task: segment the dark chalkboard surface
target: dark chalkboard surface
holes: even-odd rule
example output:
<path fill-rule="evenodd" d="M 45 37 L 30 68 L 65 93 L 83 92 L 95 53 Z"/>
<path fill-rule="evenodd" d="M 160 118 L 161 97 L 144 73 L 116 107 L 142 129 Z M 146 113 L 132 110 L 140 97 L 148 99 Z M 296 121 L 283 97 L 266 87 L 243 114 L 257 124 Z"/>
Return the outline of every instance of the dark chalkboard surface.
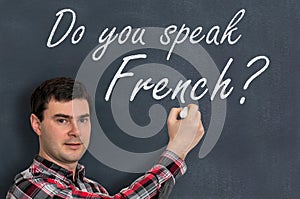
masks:
<path fill-rule="evenodd" d="M 101 128 L 101 137 L 97 127 L 93 128 L 91 146 L 81 161 L 87 168 L 87 175 L 100 182 L 113 194 L 128 185 L 153 163 L 167 142 L 165 119 L 171 107 L 185 105 L 177 98 L 171 100 L 171 94 L 156 100 L 151 90 L 138 92 L 133 101 L 129 101 L 132 89 L 138 80 L 152 78 L 155 83 L 165 77 L 169 79 L 168 87 L 174 88 L 180 79 L 192 82 L 186 93 L 187 96 L 197 81 L 206 78 L 207 83 L 203 88 L 198 86 L 195 96 L 200 96 L 206 87 L 208 91 L 201 99 L 195 101 L 187 97 L 186 102 L 198 103 L 202 114 L 203 123 L 207 133 L 205 138 L 189 155 L 186 160 L 188 172 L 178 180 L 170 198 L 257 199 L 275 198 L 300 199 L 300 120 L 299 41 L 300 3 L 296 1 L 223 1 L 139 1 L 25 1 L 1 0 L 0 5 L 0 87 L 2 112 L 0 116 L 1 140 L 0 197 L 4 198 L 5 194 L 15 175 L 29 166 L 33 157 L 38 151 L 38 139 L 31 129 L 29 122 L 29 97 L 34 88 L 43 81 L 52 77 L 65 76 L 76 78 L 84 82 L 93 94 L 95 101 L 95 121 Z M 123 72 L 134 72 L 134 76 L 120 79 L 116 82 L 109 99 L 104 100 L 112 80 L 122 63 L 124 57 L 137 54 L 146 54 L 148 58 L 142 58 L 129 62 Z M 92 60 L 92 53 L 102 45 L 97 42 L 100 35 L 107 27 L 107 34 L 114 28 L 119 37 L 109 46 L 101 59 L 97 61 Z M 60 13 L 65 9 L 72 10 L 75 14 L 74 26 L 65 40 L 53 47 L 68 30 L 72 20 L 71 11 L 65 13 L 51 38 L 51 33 Z M 231 80 L 224 92 L 220 87 L 212 100 L 213 90 L 222 71 L 224 71 L 223 80 Z M 145 36 L 135 44 L 131 43 L 132 35 L 138 28 L 145 29 Z M 182 30 L 179 40 L 187 36 L 185 42 L 175 45 L 170 57 L 166 59 L 176 35 Z M 113 147 L 103 151 L 99 151 L 106 142 L 118 148 L 114 157 L 105 157 L 113 154 Z M 156 95 L 161 96 L 168 90 L 166 88 Z M 258 74 L 265 64 L 267 69 Z M 260 58 L 251 65 L 251 60 L 256 58 Z M 167 42 L 168 36 L 170 41 L 164 46 L 161 42 Z M 135 164 L 136 159 L 144 161 Z M 167 27 L 170 32 L 163 34 Z M 162 36 L 160 44 L 159 32 Z"/>

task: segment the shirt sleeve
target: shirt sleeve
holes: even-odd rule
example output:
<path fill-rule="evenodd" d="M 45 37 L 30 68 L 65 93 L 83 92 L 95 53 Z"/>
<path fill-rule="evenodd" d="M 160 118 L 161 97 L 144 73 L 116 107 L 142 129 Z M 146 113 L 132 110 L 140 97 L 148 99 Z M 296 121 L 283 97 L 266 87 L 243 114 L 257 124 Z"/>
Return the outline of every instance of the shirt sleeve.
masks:
<path fill-rule="evenodd" d="M 170 151 L 166 150 L 161 156 L 159 161 L 157 165 L 156 165 L 151 169 L 143 176 L 136 180 L 129 188 L 123 189 L 120 193 L 126 198 L 133 198 L 146 199 L 155 197 L 162 198 L 167 198 L 171 191 L 177 179 L 185 173 L 187 169 L 185 162 L 174 153 Z"/>
<path fill-rule="evenodd" d="M 128 187 L 123 189 L 115 195 L 111 196 L 108 195 L 107 191 L 103 194 L 101 198 L 110 199 L 151 199 L 157 198 L 166 199 L 169 195 L 177 179 L 185 173 L 187 169 L 185 162 L 181 158 L 171 151 L 166 150 L 161 156 L 159 160 L 156 165 L 155 165 L 148 171 L 142 176 L 136 180 Z M 71 197 L 75 198 L 74 195 Z"/>
<path fill-rule="evenodd" d="M 178 159 L 180 165 L 182 165 L 182 167 L 179 166 L 180 170 L 181 171 L 176 174 L 174 174 L 174 178 L 171 178 L 167 180 L 167 181 L 163 183 L 161 188 L 160 188 L 158 193 L 156 197 L 158 199 L 167 199 L 171 193 L 174 187 L 175 183 L 175 179 L 177 179 L 181 176 L 186 172 L 187 168 L 184 162 L 174 153 L 170 151 L 171 152 L 167 152 L 166 156 L 170 156 L 170 160 L 171 159 L 175 162 L 177 162 Z"/>

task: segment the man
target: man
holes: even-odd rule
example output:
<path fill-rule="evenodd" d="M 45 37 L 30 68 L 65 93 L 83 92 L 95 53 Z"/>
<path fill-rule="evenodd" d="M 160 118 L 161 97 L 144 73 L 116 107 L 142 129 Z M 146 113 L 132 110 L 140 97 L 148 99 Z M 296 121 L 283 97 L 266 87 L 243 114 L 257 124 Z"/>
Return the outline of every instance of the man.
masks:
<path fill-rule="evenodd" d="M 55 78 L 46 81 L 39 86 L 33 93 L 31 97 L 31 112 L 30 120 L 32 128 L 39 138 L 39 142 L 40 146 L 38 155 L 36 155 L 31 166 L 26 170 L 17 175 L 13 184 L 8 191 L 6 198 L 20 198 L 24 199 L 35 198 L 101 198 L 105 199 L 114 198 L 118 199 L 125 198 L 166 198 L 170 190 L 176 179 L 185 173 L 186 167 L 184 160 L 189 151 L 199 142 L 204 133 L 199 111 L 197 105 L 189 105 L 189 112 L 187 117 L 182 120 L 176 119 L 182 108 L 173 108 L 170 112 L 167 123 L 168 126 L 169 140 L 166 150 L 161 156 L 159 161 L 147 172 L 128 187 L 123 189 L 114 196 L 110 196 L 104 187 L 98 183 L 85 177 L 84 172 L 84 166 L 78 163 L 88 147 L 91 130 L 90 114 L 91 108 L 91 99 L 84 86 L 70 78 Z"/>

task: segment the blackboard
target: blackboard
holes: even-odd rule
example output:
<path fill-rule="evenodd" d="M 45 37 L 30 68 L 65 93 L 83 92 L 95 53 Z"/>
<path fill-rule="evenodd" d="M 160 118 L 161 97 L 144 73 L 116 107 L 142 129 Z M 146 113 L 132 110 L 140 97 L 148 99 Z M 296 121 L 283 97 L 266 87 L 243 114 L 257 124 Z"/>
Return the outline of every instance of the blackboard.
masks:
<path fill-rule="evenodd" d="M 203 140 L 187 157 L 188 172 L 178 180 L 170 198 L 205 198 L 221 199 L 254 198 L 295 199 L 300 197 L 300 122 L 299 39 L 300 5 L 298 1 L 215 1 L 202 0 L 148 1 L 27 1 L 1 0 L 0 5 L 0 72 L 1 113 L 0 117 L 1 133 L 1 142 L 0 197 L 4 198 L 5 194 L 15 175 L 29 166 L 33 157 L 38 151 L 38 139 L 31 129 L 29 122 L 29 97 L 34 88 L 44 80 L 59 76 L 67 76 L 85 81 L 92 90 L 95 102 L 95 115 L 107 139 L 124 151 L 131 152 L 137 157 L 161 149 L 166 145 L 168 139 L 165 119 L 171 107 L 182 105 L 178 99 L 171 99 L 171 95 L 155 100 L 151 89 L 139 91 L 131 103 L 129 100 L 134 80 L 151 78 L 159 80 L 165 75 L 177 74 L 186 80 L 190 79 L 193 85 L 202 78 L 207 78 L 206 88 L 212 86 L 203 98 L 196 100 L 202 113 L 203 124 L 211 137 L 216 136 L 212 150 L 200 148 L 208 141 Z M 86 167 L 88 176 L 100 182 L 113 194 L 129 184 L 153 161 L 156 156 L 144 164 L 126 166 L 126 157 L 123 161 L 117 156 L 117 162 L 108 163 L 97 156 L 97 146 L 104 143 L 97 136 L 92 139 L 94 149 L 89 149 L 81 161 Z M 146 54 L 148 58 L 131 61 L 122 72 L 134 71 L 134 76 L 118 80 L 108 100 L 104 99 L 113 78 L 125 57 L 133 54 Z M 124 30 L 123 36 L 108 46 L 107 50 L 99 61 L 92 60 L 91 55 L 99 45 L 99 37 L 105 29 L 110 31 L 115 27 L 115 34 L 120 34 Z M 169 27 L 172 34 L 171 41 L 182 28 L 190 28 L 185 42 L 177 44 L 167 60 L 171 42 L 165 45 L 159 42 L 159 37 L 153 38 L 154 32 L 161 33 L 163 41 L 167 42 L 167 36 L 163 32 Z M 220 74 L 228 66 L 222 80 L 231 80 L 223 94 L 229 94 L 220 99 L 221 88 L 216 94 L 215 98 L 211 99 L 213 85 L 219 76 L 204 76 L 210 73 L 202 69 L 209 66 Z M 131 37 L 138 28 L 145 28 L 145 37 L 136 44 L 132 44 Z M 72 19 L 71 10 L 76 14 L 76 20 L 68 36 L 60 43 L 51 47 L 67 32 Z M 204 35 L 211 35 L 192 45 L 190 36 L 196 33 L 197 28 L 202 31 L 192 42 Z M 133 135 L 126 131 L 144 128 L 152 135 Z M 66 11 L 51 39 L 51 31 L 62 10 Z M 232 33 L 229 39 L 229 30 L 224 34 L 234 16 L 241 19 L 230 29 Z M 262 69 L 264 65 L 269 66 L 250 82 L 249 78 Z M 88 72 L 91 77 L 79 72 L 88 66 Z M 180 80 L 165 76 L 172 82 L 176 84 Z M 129 39 L 125 42 L 126 32 L 132 31 Z M 206 151 L 200 159 L 198 152 L 202 149 Z M 198 97 L 205 88 L 198 86 Z M 104 59 L 110 60 L 109 65 L 104 65 Z M 158 115 L 149 115 L 149 109 Z M 178 39 L 184 39 L 185 32 Z M 157 43 L 149 44 L 157 38 Z M 110 154 L 109 150 L 102 153 Z M 245 86 L 248 79 L 250 84 Z M 213 129 L 212 124 L 218 126 Z"/>

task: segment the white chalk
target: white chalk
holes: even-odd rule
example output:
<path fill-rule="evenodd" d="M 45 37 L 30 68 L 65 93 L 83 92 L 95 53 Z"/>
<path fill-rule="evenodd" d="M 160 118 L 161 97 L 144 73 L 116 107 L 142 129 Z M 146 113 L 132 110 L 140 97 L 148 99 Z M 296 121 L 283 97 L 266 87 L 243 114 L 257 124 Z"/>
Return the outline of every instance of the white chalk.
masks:
<path fill-rule="evenodd" d="M 188 113 L 188 107 L 184 107 L 180 113 L 179 115 L 181 119 L 183 119 L 187 117 Z"/>

